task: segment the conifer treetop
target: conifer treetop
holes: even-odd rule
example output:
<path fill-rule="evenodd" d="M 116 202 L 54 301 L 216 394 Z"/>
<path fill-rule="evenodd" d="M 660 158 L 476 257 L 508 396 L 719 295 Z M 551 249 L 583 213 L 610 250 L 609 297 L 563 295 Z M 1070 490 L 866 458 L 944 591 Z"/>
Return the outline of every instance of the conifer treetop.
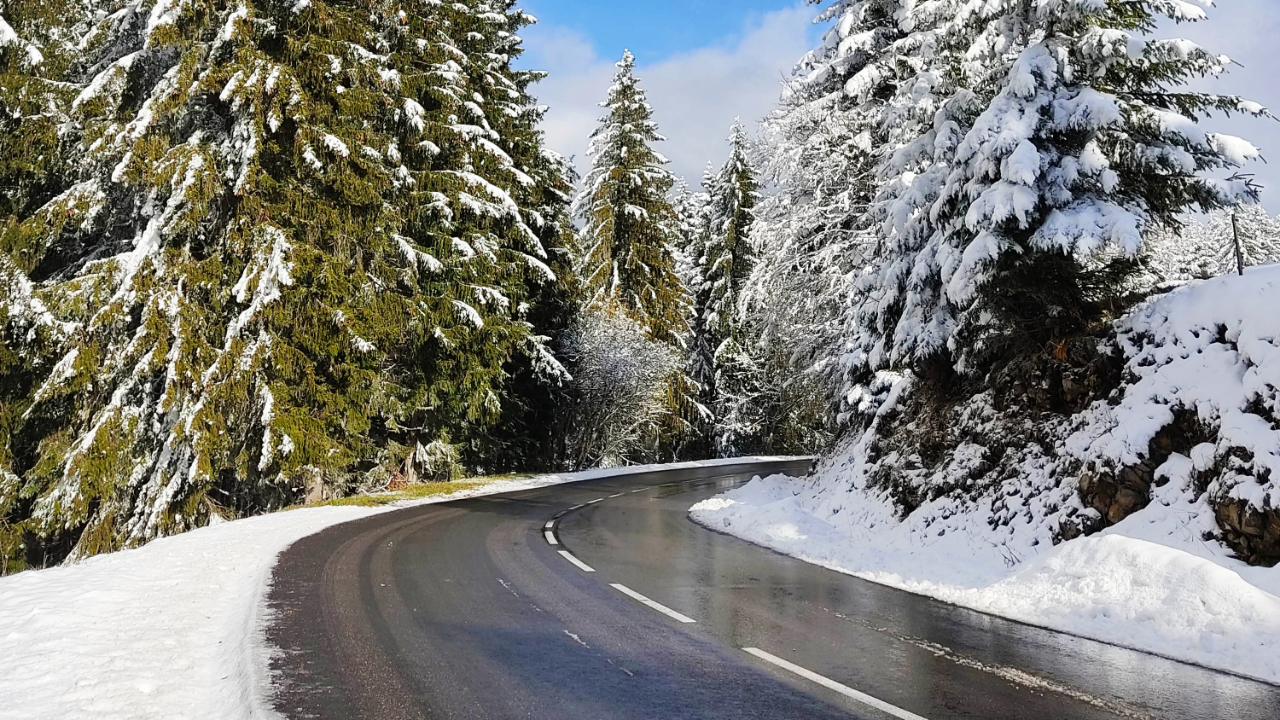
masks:
<path fill-rule="evenodd" d="M 676 271 L 675 253 L 680 229 L 668 196 L 676 180 L 666 168 L 668 161 L 651 146 L 661 140 L 649 105 L 634 73 L 634 56 L 628 51 L 617 65 L 618 70 L 602 106 L 609 110 L 592 136 L 588 153 L 594 160 L 572 209 L 585 223 L 580 235 L 579 272 L 593 302 L 604 305 L 616 303 L 634 316 L 657 341 L 679 344 L 687 328 L 685 316 L 688 299 Z"/>
<path fill-rule="evenodd" d="M 748 158 L 749 139 L 740 119 L 735 118 L 729 136 L 730 150 L 728 158 L 712 180 L 710 188 L 709 227 L 703 264 L 704 281 L 710 294 L 704 320 L 714 331 L 717 347 L 739 335 L 739 305 L 744 287 L 755 264 L 756 254 L 751 234 L 755 219 L 754 209 L 760 197 L 758 181 Z"/>

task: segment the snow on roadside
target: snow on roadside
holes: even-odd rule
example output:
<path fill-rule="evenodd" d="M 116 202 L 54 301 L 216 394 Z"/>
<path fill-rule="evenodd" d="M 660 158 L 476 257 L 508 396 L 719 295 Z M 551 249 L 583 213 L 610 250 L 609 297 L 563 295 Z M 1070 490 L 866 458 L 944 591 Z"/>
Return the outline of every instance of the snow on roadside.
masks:
<path fill-rule="evenodd" d="M 153 542 L 141 548 L 96 557 L 79 564 L 17 574 L 0 581 L 0 696 L 12 699 L 0 709 L 0 718 L 57 718 L 266 718 L 256 678 L 265 676 L 266 657 L 254 643 L 267 583 L 276 555 L 295 540 L 338 523 L 370 515 L 381 510 L 349 507 L 327 507 L 292 511 L 213 526 Z"/>
<path fill-rule="evenodd" d="M 1249 269 L 1246 274 L 1190 284 L 1143 304 L 1116 325 L 1127 382 L 1116 395 L 1072 417 L 1041 422 L 1046 434 L 1059 433 L 1056 447 L 1011 446 L 1005 456 L 1009 472 L 981 470 L 989 449 L 973 443 L 1002 444 L 996 410 L 979 395 L 954 416 L 959 435 L 968 439 L 935 468 L 905 462 L 900 443 L 880 453 L 876 425 L 820 465 L 813 477 L 803 481 L 780 477 L 762 479 L 692 507 L 691 516 L 698 522 L 825 567 L 984 612 L 1280 684 L 1280 568 L 1252 567 L 1234 557 L 1215 516 L 1215 502 L 1247 503 L 1250 513 L 1273 513 L 1280 504 L 1280 315 L 1280 264 Z M 1064 518 L 1089 518 L 1101 524 L 1102 514 L 1082 502 L 1072 461 L 1097 471 L 1115 472 L 1144 460 L 1155 466 L 1149 504 L 1097 534 L 1053 545 Z M 1191 415 L 1211 440 L 1151 462 L 1152 440 L 1181 413 Z M 924 501 L 905 517 L 882 482 L 885 476 L 905 477 Z M 890 415 L 898 399 L 895 393 L 879 408 L 875 423 Z"/>
<path fill-rule="evenodd" d="M 268 654 L 261 641 L 267 586 L 278 555 L 293 542 L 331 526 L 410 505 L 440 502 L 640 472 L 653 468 L 639 466 L 496 482 L 450 496 L 382 508 L 324 507 L 301 509 L 219 524 L 156 541 L 137 549 L 94 557 L 81 563 L 0 578 L 0 698 L 0 718 L 7 720 L 69 720 L 86 719 L 229 720 L 276 717 L 266 704 Z M 685 463 L 665 468 L 719 464 Z"/>
<path fill-rule="evenodd" d="M 950 531 L 925 534 L 919 520 L 896 521 L 891 507 L 857 489 L 847 494 L 845 520 L 833 524 L 813 514 L 812 483 L 774 475 L 694 505 L 690 514 L 697 522 L 830 569 L 991 614 L 1280 684 L 1280 576 L 1280 569 L 1253 568 L 1216 552 L 1198 552 L 1130 535 L 1160 536 L 1148 529 L 1155 524 L 1140 513 L 1098 535 L 1064 543 L 1019 560 L 1019 548 L 1008 545 L 976 515 L 956 515 Z"/>

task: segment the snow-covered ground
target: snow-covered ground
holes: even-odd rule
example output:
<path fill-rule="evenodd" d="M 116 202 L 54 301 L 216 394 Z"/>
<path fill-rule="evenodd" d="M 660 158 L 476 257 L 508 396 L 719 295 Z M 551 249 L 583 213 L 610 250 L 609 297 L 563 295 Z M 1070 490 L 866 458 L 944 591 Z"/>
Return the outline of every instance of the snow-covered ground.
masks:
<path fill-rule="evenodd" d="M 137 549 L 95 557 L 81 563 L 0 578 L 0 698 L 0 718 L 7 720 L 110 720 L 114 718 L 180 720 L 230 720 L 274 717 L 266 702 L 268 653 L 262 642 L 266 591 L 277 556 L 293 542 L 328 527 L 401 507 L 323 507 L 302 509 L 220 524 L 156 541 Z M 651 469 L 639 467 L 499 481 L 471 491 L 424 501 L 442 502 L 474 496 L 516 491 Z"/>
<path fill-rule="evenodd" d="M 829 568 L 985 612 L 1280 684 L 1280 568 L 1252 567 L 1239 560 L 1219 541 L 1212 503 L 1248 501 L 1260 512 L 1280 506 L 1280 432 L 1274 423 L 1280 391 L 1280 266 L 1267 266 L 1238 276 L 1193 284 L 1145 304 L 1117 325 L 1128 383 L 1113 403 L 1099 402 L 1064 426 L 1072 428 L 1050 455 L 1031 454 L 1021 473 L 981 490 L 941 490 L 904 518 L 886 490 L 875 486 L 869 435 L 853 439 L 807 479 L 765 478 L 694 506 L 690 514 L 698 522 Z M 1064 518 L 1098 512 L 1081 504 L 1074 479 L 1060 474 L 1072 459 L 1115 470 L 1141 459 L 1156 432 L 1173 420 L 1175 409 L 1192 412 L 1216 439 L 1172 456 L 1157 471 L 1150 505 L 1097 534 L 1053 545 L 1054 532 Z M 980 457 L 984 448 L 969 445 L 956 449 Z"/>

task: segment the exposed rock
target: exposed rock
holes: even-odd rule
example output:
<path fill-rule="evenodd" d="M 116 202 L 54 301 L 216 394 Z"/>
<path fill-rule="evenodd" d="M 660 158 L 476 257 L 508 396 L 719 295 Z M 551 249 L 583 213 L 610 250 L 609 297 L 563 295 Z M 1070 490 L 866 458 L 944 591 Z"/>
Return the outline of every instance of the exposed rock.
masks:
<path fill-rule="evenodd" d="M 1071 540 L 1096 533 L 1104 527 L 1103 518 L 1096 512 L 1092 510 L 1087 510 L 1082 513 L 1077 513 L 1062 522 L 1059 527 L 1055 543 Z"/>
<path fill-rule="evenodd" d="M 313 504 L 344 497 L 346 484 L 342 481 L 342 477 L 336 473 L 322 470 L 313 466 L 305 466 L 294 473 L 293 480 L 294 485 L 305 489 L 303 502 L 307 504 Z"/>
<path fill-rule="evenodd" d="M 1192 413 L 1177 412 L 1173 422 L 1160 431 L 1149 443 L 1147 457 L 1135 465 L 1124 467 L 1115 473 L 1095 468 L 1080 475 L 1078 485 L 1081 498 L 1085 505 L 1097 511 L 1104 522 L 1102 527 L 1116 524 L 1148 506 L 1151 499 L 1151 488 L 1161 481 L 1155 477 L 1155 471 L 1175 452 L 1186 454 L 1196 445 L 1210 438 Z"/>
<path fill-rule="evenodd" d="M 1280 509 L 1261 510 L 1254 507 L 1246 500 L 1228 499 L 1215 503 L 1215 516 L 1223 532 L 1222 540 L 1236 551 L 1239 557 L 1252 565 L 1276 566 L 1280 561 Z"/>
<path fill-rule="evenodd" d="M 1086 379 L 1079 377 L 1080 373 L 1072 372 L 1064 374 L 1062 378 L 1062 390 L 1063 396 L 1067 403 L 1072 406 L 1080 405 L 1082 400 L 1087 398 L 1090 390 Z"/>
<path fill-rule="evenodd" d="M 1120 383 L 1120 361 L 1113 351 L 1114 346 L 1111 342 L 1090 336 L 1068 339 L 1043 352 L 1013 361 L 998 372 L 995 386 L 1006 388 L 1003 397 L 1008 406 L 1024 405 L 1043 411 L 1059 413 L 1073 413 L 1082 410 L 1094 401 L 1104 398 Z"/>

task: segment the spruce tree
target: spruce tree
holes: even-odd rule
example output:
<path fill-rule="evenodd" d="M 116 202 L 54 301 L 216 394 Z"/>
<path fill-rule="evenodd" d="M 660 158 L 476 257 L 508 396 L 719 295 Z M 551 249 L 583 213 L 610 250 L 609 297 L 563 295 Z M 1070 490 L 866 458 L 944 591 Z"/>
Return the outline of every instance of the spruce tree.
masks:
<path fill-rule="evenodd" d="M 464 454 L 482 447 L 485 427 L 502 417 L 504 384 L 516 365 L 538 366 L 548 378 L 562 373 L 533 323 L 567 264 L 560 250 L 566 230 L 563 168 L 543 152 L 536 107 L 527 90 L 537 76 L 510 68 L 521 47 L 516 32 L 531 20 L 505 0 L 392 3 L 251 0 L 228 7 L 133 0 L 111 14 L 48 32 L 81 48 L 42 70 L 62 89 L 39 102 L 50 121 L 23 131 L 49 151 L 38 171 L 5 165 L 5 177 L 39 177 L 6 194 L 0 241 L 0 332 L 0 445 L 13 450 L 0 484 L 0 512 L 15 533 L 33 533 L 52 557 L 87 555 L 202 524 L 211 517 L 254 513 L 296 502 L 317 482 L 340 489 L 375 474 L 432 472 L 429 448 L 462 442 Z M 5 72 L 12 72 L 12 45 L 5 45 Z"/>
<path fill-rule="evenodd" d="M 854 294 L 855 315 L 848 334 L 850 349 L 842 365 L 854 369 L 840 393 L 846 397 L 855 384 L 865 380 L 866 368 L 912 367 L 945 354 L 956 324 L 953 307 L 946 302 L 941 280 L 942 244 L 956 229 L 950 206 L 938 204 L 954 161 L 956 149 L 981 108 L 980 95 L 965 86 L 958 70 L 964 47 L 953 27 L 964 0 L 940 0 L 904 7 L 898 22 L 904 32 L 888 49 L 894 56 L 881 111 L 886 151 L 874 170 L 878 186 L 869 207 L 876 243 L 866 258 L 869 271 L 861 273 Z M 856 408 L 841 406 L 842 416 L 856 417 Z"/>
<path fill-rule="evenodd" d="M 759 198 L 759 185 L 748 157 L 748 139 L 741 123 L 736 119 L 729 138 L 730 155 L 710 185 L 709 229 L 703 264 L 704 282 L 710 291 L 704 318 L 708 326 L 714 329 L 715 337 L 722 342 L 729 339 L 740 340 L 740 318 L 737 310 L 745 284 L 755 264 L 756 254 L 751 235 L 755 208 Z"/>
<path fill-rule="evenodd" d="M 752 423 L 747 420 L 754 399 L 758 372 L 740 304 L 744 287 L 756 261 L 756 253 L 751 235 L 754 218 L 753 212 L 759 197 L 759 187 L 748 157 L 748 140 L 742 124 L 736 120 L 730 132 L 730 156 L 711 182 L 707 240 L 702 263 L 702 286 L 707 296 L 700 322 L 713 348 L 714 376 L 712 407 L 716 417 L 715 445 L 717 454 L 724 456 L 736 454 L 741 448 L 744 437 L 753 434 Z"/>
<path fill-rule="evenodd" d="M 676 457 L 702 459 L 714 454 L 714 418 L 710 408 L 714 405 L 715 364 L 713 344 L 704 320 L 705 312 L 710 296 L 709 288 L 705 286 L 703 266 L 709 230 L 709 195 L 705 190 L 693 193 L 685 179 L 679 178 L 671 194 L 672 206 L 678 222 L 677 273 L 689 296 L 688 334 L 684 339 L 684 379 L 688 390 L 681 406 L 690 410 L 680 423 L 670 429 L 678 436 L 672 444 L 678 446 L 674 452 Z M 710 187 L 714 174 L 713 164 L 708 162 L 702 182 L 704 188 Z"/>
<path fill-rule="evenodd" d="M 700 402 L 709 408 L 714 402 L 715 350 L 714 340 L 705 321 L 710 300 L 710 289 L 705 280 L 705 265 L 710 226 L 710 196 L 706 189 L 711 187 L 715 176 L 713 164 L 708 162 L 702 181 L 703 191 L 695 193 L 686 189 L 677 193 L 673 205 L 681 224 L 681 239 L 679 273 L 683 284 L 688 290 L 690 297 L 689 333 L 686 341 L 687 375 L 698 386 Z M 710 453 L 710 428 L 706 428 L 705 452 Z"/>
<path fill-rule="evenodd" d="M 62 169 L 56 152 L 61 114 L 57 111 L 74 97 L 74 91 L 57 81 L 75 54 L 74 39 L 57 31 L 59 22 L 75 23 L 82 9 L 57 0 L 44 1 L 12 0 L 0 8 L 0 329 L 16 322 L 24 328 L 23 341 L 34 347 L 61 342 L 69 330 L 48 313 L 14 258 L 20 259 L 23 250 L 10 240 L 14 217 L 44 203 L 60 191 L 49 179 Z M 0 334 L 0 571 L 21 568 L 25 533 L 14 514 L 25 500 L 19 497 L 22 447 L 13 443 L 13 429 L 22 423 L 23 410 L 16 400 L 30 393 L 42 370 L 33 353 L 21 352 L 7 336 Z"/>
<path fill-rule="evenodd" d="M 574 206 L 574 214 L 585 223 L 580 236 L 579 271 L 591 302 L 602 305 L 617 304 L 644 326 L 652 339 L 678 346 L 687 331 L 688 296 L 676 271 L 675 247 L 679 241 L 679 224 L 667 196 L 675 181 L 666 167 L 669 161 L 651 147 L 663 139 L 652 117 L 652 109 L 634 74 L 635 57 L 626 51 L 602 107 L 609 110 L 592 136 L 588 152 L 594 161 Z"/>
<path fill-rule="evenodd" d="M 1190 4 L 1157 0 L 1124 2 L 1007 0 L 1002 2 L 963 5 L 945 24 L 929 73 L 950 73 L 958 85 L 924 135 L 934 134 L 931 147 L 955 151 L 945 162 L 934 160 L 922 173 L 907 168 L 888 184 L 898 191 L 885 210 L 893 244 L 878 260 L 871 282 L 897 289 L 893 298 L 875 298 L 870 333 L 880 343 L 872 362 L 919 361 L 944 352 L 959 370 L 979 373 L 995 361 L 1031 351 L 1082 331 L 1099 316 L 1107 277 L 1123 277 L 1125 270 L 1113 266 L 1133 260 L 1146 233 L 1161 225 L 1178 225 L 1178 214 L 1189 209 L 1209 210 L 1254 194 L 1246 181 L 1209 179 L 1207 173 L 1237 168 L 1258 155 L 1256 149 L 1240 139 L 1204 131 L 1197 122 L 1212 112 L 1266 115 L 1264 108 L 1236 97 L 1185 91 L 1180 85 L 1195 77 L 1221 75 L 1229 61 L 1183 40 L 1151 40 L 1159 15 L 1178 21 L 1203 19 L 1204 12 Z M 928 224 L 912 229 L 921 212 L 928 212 Z"/>
<path fill-rule="evenodd" d="M 904 29 L 920 25 L 900 0 L 836 0 L 823 9 L 816 22 L 829 24 L 818 47 L 803 57 L 785 86 L 781 105 L 763 122 L 760 175 L 772 189 L 756 209 L 756 240 L 760 248 L 759 265 L 748 284 L 746 307 L 759 328 L 764 345 L 786 353 L 768 365 L 818 377 L 835 405 L 848 393 L 846 369 L 857 363 L 844 362 L 857 327 L 849 308 L 857 306 L 859 271 L 878 242 L 868 210 L 878 190 L 877 170 L 896 125 L 886 120 L 887 100 L 899 91 L 898 79 L 918 62 L 924 43 L 909 43 Z"/>
<path fill-rule="evenodd" d="M 567 384 L 570 378 L 557 354 L 549 351 L 559 337 L 569 331 L 579 314 L 582 290 L 576 274 L 572 246 L 575 232 L 568 210 L 573 198 L 576 173 L 567 159 L 543 147 L 541 156 L 531 158 L 532 176 L 539 178 L 537 185 L 530 189 L 534 194 L 533 212 L 540 220 L 537 232 L 548 254 L 546 262 L 555 277 L 556 282 L 540 282 L 529 285 L 528 310 L 523 317 L 533 334 L 526 338 L 524 352 L 513 354 L 506 364 L 507 375 L 501 417 L 494 428 L 481 428 L 473 465 L 488 471 L 499 472 L 553 470 L 561 468 L 563 438 L 557 434 L 557 418 L 568 401 Z M 527 82 L 536 79 L 538 74 L 525 73 Z M 534 142 L 528 149 L 537 151 L 539 143 Z"/>

